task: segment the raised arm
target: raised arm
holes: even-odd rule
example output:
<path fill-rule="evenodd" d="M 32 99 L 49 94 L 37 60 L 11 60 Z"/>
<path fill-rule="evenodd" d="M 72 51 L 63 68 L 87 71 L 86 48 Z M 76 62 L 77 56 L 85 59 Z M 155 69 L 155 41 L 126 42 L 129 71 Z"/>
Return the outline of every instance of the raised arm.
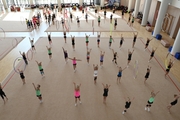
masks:
<path fill-rule="evenodd" d="M 113 55 L 114 53 L 114 49 L 112 49 Z"/>
<path fill-rule="evenodd" d="M 33 86 L 35 90 L 37 89 L 34 83 L 32 83 Z"/>
<path fill-rule="evenodd" d="M 134 51 L 133 49 L 132 53 L 132 55 Z"/>
<path fill-rule="evenodd" d="M 126 69 L 127 67 L 126 65 L 126 67 L 122 69 L 122 71 Z"/>
<path fill-rule="evenodd" d="M 34 61 L 38 64 L 37 65 L 39 64 L 37 60 Z"/>
<path fill-rule="evenodd" d="M 76 84 L 77 83 L 73 82 L 74 86 L 74 89 L 76 89 Z"/>
<path fill-rule="evenodd" d="M 73 60 L 72 58 L 68 58 L 68 59 Z"/>
<path fill-rule="evenodd" d="M 77 59 L 75 60 L 77 61 L 81 61 L 83 60 Z"/>
<path fill-rule="evenodd" d="M 105 86 L 102 82 L 102 84 L 105 89 Z"/>
<path fill-rule="evenodd" d="M 48 49 L 49 49 L 47 45 L 46 47 Z"/>

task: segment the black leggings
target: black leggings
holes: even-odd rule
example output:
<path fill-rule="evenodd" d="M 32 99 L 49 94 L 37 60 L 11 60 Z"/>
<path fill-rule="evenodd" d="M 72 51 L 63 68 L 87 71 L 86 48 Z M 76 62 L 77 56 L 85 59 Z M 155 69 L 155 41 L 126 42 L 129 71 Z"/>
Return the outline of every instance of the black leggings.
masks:
<path fill-rule="evenodd" d="M 1 92 L 0 95 L 2 98 L 3 100 L 5 96 L 6 97 L 5 93 L 3 92 Z"/>

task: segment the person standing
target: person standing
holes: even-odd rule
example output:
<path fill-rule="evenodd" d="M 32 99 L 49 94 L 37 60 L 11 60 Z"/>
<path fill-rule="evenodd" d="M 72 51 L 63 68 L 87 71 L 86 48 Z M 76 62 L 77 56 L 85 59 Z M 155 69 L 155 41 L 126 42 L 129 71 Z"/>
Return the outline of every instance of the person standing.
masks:
<path fill-rule="evenodd" d="M 102 17 L 98 16 L 98 25 L 100 28 L 100 24 L 101 18 Z"/>
<path fill-rule="evenodd" d="M 128 111 L 126 110 L 129 109 L 131 105 L 131 103 L 134 99 L 134 97 L 131 101 L 129 97 L 127 97 L 127 101 L 125 97 L 125 99 L 126 103 L 125 101 L 125 110 L 121 113 L 124 114 Z"/>
<path fill-rule="evenodd" d="M 74 86 L 74 90 L 75 102 L 75 106 L 77 106 L 77 100 L 78 98 L 80 105 L 81 103 L 80 94 L 80 90 L 81 84 L 77 85 L 75 84 L 77 83 L 73 82 Z"/>
<path fill-rule="evenodd" d="M 146 50 L 150 42 L 153 38 L 151 39 L 147 38 L 147 39 L 144 50 Z"/>
<path fill-rule="evenodd" d="M 157 48 L 154 49 L 153 47 L 151 53 L 149 60 L 148 61 L 149 63 L 154 56 L 155 52 L 157 49 Z"/>
<path fill-rule="evenodd" d="M 77 61 L 83 61 L 79 59 L 76 59 L 76 57 L 73 58 L 67 58 L 71 60 L 72 60 L 73 64 L 74 73 L 75 71 L 76 73 L 76 69 Z"/>
<path fill-rule="evenodd" d="M 20 70 L 18 69 L 20 76 L 21 80 L 22 78 L 23 86 L 25 83 L 25 77 L 23 71 L 24 70 Z"/>
<path fill-rule="evenodd" d="M 97 45 L 99 48 L 100 40 L 101 32 L 99 33 L 97 33 Z"/>
<path fill-rule="evenodd" d="M 102 83 L 104 89 L 103 98 L 103 103 L 105 104 L 106 103 L 106 99 L 108 95 L 110 85 L 107 84 L 105 85 Z"/>
<path fill-rule="evenodd" d="M 134 48 L 134 44 L 135 45 L 138 33 L 138 31 L 136 35 L 133 31 L 134 36 L 133 41 L 132 48 Z"/>
<path fill-rule="evenodd" d="M 111 48 L 112 40 L 114 43 L 114 40 L 110 34 L 109 43 L 109 48 Z"/>
<path fill-rule="evenodd" d="M 31 45 L 31 49 L 35 51 L 36 51 L 34 44 L 34 38 L 32 39 L 30 39 L 30 36 L 29 38 Z"/>
<path fill-rule="evenodd" d="M 150 74 L 151 68 L 152 67 L 148 66 L 147 71 L 145 77 L 144 83 L 145 83 L 147 79 L 148 79 Z"/>
<path fill-rule="evenodd" d="M 89 66 L 89 64 L 90 54 L 92 49 L 88 49 L 87 47 L 87 62 Z"/>
<path fill-rule="evenodd" d="M 4 91 L 3 90 L 2 85 L 1 87 L 1 82 L 0 85 L 0 95 L 2 98 L 4 102 L 5 105 L 5 100 L 4 98 L 5 96 L 7 101 L 8 99 Z"/>
<path fill-rule="evenodd" d="M 42 62 L 40 62 L 36 61 L 37 64 L 41 75 L 44 76 L 44 71 L 42 67 Z"/>
<path fill-rule="evenodd" d="M 21 53 L 21 51 L 18 52 L 21 54 L 24 61 L 27 66 L 28 64 L 27 58 L 25 52 Z"/>
<path fill-rule="evenodd" d="M 101 51 L 100 56 L 100 65 L 102 69 L 104 58 L 104 54 L 106 53 Z"/>
<path fill-rule="evenodd" d="M 112 62 L 116 62 L 115 63 L 117 66 L 117 61 L 116 61 L 118 56 L 116 51 L 115 53 L 113 48 L 112 50 L 113 54 L 113 58 Z"/>
<path fill-rule="evenodd" d="M 80 27 L 80 21 L 78 15 L 77 18 L 76 17 L 78 27 Z"/>
<path fill-rule="evenodd" d="M 51 61 L 52 57 L 52 54 L 51 47 L 46 46 L 46 47 L 48 51 L 49 58 Z"/>
<path fill-rule="evenodd" d="M 47 32 L 49 44 L 51 45 L 52 44 L 51 35 L 51 31 L 49 35 L 48 32 Z"/>
<path fill-rule="evenodd" d="M 40 90 L 40 85 L 38 83 L 37 88 L 33 82 L 32 84 L 36 92 L 36 95 L 40 101 L 40 103 L 44 102 L 42 100 L 42 96 Z"/>
<path fill-rule="evenodd" d="M 170 114 L 171 112 L 170 111 L 171 107 L 177 104 L 179 97 L 180 99 L 180 93 L 179 95 L 175 94 L 174 95 L 174 99 L 167 107 L 167 108 Z"/>
<path fill-rule="evenodd" d="M 174 62 L 170 59 L 170 60 L 167 66 L 166 65 L 166 70 L 165 77 L 169 74 L 170 70 L 173 66 Z"/>
<path fill-rule="evenodd" d="M 146 107 L 145 105 L 145 110 L 148 110 L 148 113 L 150 111 L 150 107 L 151 107 L 155 99 L 155 97 L 159 92 L 159 91 L 155 93 L 153 90 L 151 93 L 151 96 L 148 101 Z"/>
<path fill-rule="evenodd" d="M 120 82 L 122 76 L 122 72 L 128 67 L 126 67 L 122 69 L 120 66 L 119 69 L 117 77 L 117 83 L 121 83 Z"/>
<path fill-rule="evenodd" d="M 88 48 L 89 39 L 90 35 L 86 35 L 85 33 L 86 41 L 86 47 Z"/>
<path fill-rule="evenodd" d="M 116 30 L 117 22 L 117 18 L 115 18 L 114 21 L 114 30 Z"/>
<path fill-rule="evenodd" d="M 64 39 L 66 44 L 66 37 L 67 39 L 66 35 L 66 31 L 64 31 L 63 35 L 64 33 Z"/>
<path fill-rule="evenodd" d="M 66 50 L 62 47 L 64 55 L 64 57 L 67 64 L 68 56 L 67 50 Z"/>
<path fill-rule="evenodd" d="M 75 36 L 73 36 L 73 38 L 71 34 L 72 46 L 74 51 L 75 51 Z"/>
<path fill-rule="evenodd" d="M 122 43 L 123 45 L 124 39 L 123 34 L 121 34 L 120 44 L 119 48 L 121 49 Z"/>
<path fill-rule="evenodd" d="M 96 82 L 98 74 L 98 65 L 93 64 L 94 72 L 94 84 L 96 84 Z"/>
<path fill-rule="evenodd" d="M 104 13 L 104 17 L 106 20 L 106 13 L 107 13 L 105 8 Z"/>
<path fill-rule="evenodd" d="M 128 58 L 127 67 L 129 67 L 129 64 L 131 60 L 133 52 L 135 51 L 133 49 L 132 53 L 128 48 Z"/>

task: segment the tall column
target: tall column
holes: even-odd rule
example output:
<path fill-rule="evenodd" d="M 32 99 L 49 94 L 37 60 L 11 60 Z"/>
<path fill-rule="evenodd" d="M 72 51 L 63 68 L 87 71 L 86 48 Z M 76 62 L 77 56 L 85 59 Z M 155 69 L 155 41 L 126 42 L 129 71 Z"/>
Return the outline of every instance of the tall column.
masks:
<path fill-rule="evenodd" d="M 30 5 L 33 4 L 33 0 L 30 0 Z"/>
<path fill-rule="evenodd" d="M 158 15 L 155 26 L 153 34 L 154 37 L 157 37 L 155 36 L 161 32 L 162 23 L 166 13 L 169 3 L 173 2 L 171 1 L 173 0 L 162 0 L 161 3 L 160 8 L 158 14 Z"/>
<path fill-rule="evenodd" d="M 136 0 L 135 7 L 134 16 L 136 19 L 139 11 L 139 8 L 141 0 Z"/>
<path fill-rule="evenodd" d="M 79 5 L 82 6 L 83 4 L 83 0 L 79 0 Z"/>
<path fill-rule="evenodd" d="M 145 3 L 143 14 L 143 16 L 141 24 L 142 26 L 146 26 L 149 14 L 151 4 L 152 0 L 146 0 Z"/>
<path fill-rule="evenodd" d="M 104 0 L 100 0 L 100 5 L 101 7 L 104 6 Z"/>
<path fill-rule="evenodd" d="M 61 6 L 61 0 L 57 0 L 58 6 Z"/>
<path fill-rule="evenodd" d="M 2 0 L 2 2 L 4 6 L 5 10 L 6 9 L 8 8 L 6 0 Z"/>
<path fill-rule="evenodd" d="M 175 52 L 180 52 L 180 28 L 179 30 L 174 43 L 171 51 L 171 54 L 174 55 L 177 53 Z"/>
<path fill-rule="evenodd" d="M 128 5 L 128 10 L 129 12 L 132 8 L 131 9 L 132 5 L 132 0 L 129 0 Z"/>

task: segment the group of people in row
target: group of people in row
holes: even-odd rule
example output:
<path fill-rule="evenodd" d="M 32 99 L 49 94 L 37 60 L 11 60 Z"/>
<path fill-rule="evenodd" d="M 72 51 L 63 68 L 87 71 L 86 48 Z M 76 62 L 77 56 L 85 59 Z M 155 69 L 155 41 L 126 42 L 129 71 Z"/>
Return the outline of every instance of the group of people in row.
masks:
<path fill-rule="evenodd" d="M 26 17 L 25 21 L 26 19 L 26 25 L 28 29 L 32 29 L 35 28 L 33 29 L 39 28 L 40 24 L 41 15 L 39 11 L 36 16 L 35 14 L 32 18 L 32 20 L 28 20 Z"/>

